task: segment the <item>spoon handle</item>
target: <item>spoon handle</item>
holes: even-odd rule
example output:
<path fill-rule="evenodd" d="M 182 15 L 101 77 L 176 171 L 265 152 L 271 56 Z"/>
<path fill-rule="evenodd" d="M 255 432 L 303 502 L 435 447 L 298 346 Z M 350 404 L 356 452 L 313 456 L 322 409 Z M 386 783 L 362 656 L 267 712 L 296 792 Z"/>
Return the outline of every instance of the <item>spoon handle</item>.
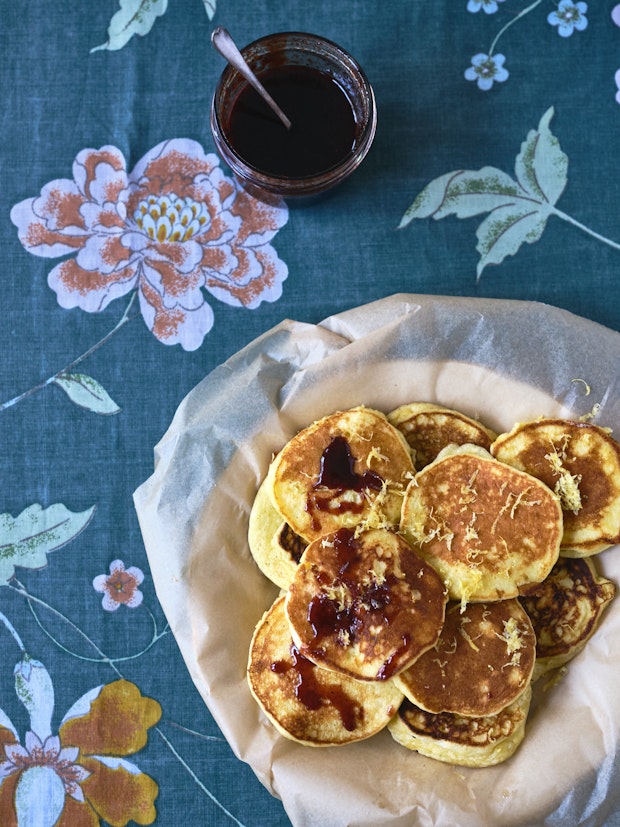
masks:
<path fill-rule="evenodd" d="M 226 29 L 222 27 L 217 27 L 213 31 L 211 36 L 212 44 L 221 55 L 233 66 L 237 69 L 264 99 L 278 116 L 287 129 L 291 129 L 291 122 L 254 74 L 236 46 L 232 38 Z"/>

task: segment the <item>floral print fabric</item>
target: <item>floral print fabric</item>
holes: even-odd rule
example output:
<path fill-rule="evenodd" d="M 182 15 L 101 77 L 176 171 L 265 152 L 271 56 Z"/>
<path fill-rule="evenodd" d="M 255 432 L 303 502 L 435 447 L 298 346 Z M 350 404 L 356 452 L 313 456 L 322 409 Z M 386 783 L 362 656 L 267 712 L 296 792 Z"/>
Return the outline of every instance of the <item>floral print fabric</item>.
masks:
<path fill-rule="evenodd" d="M 23 4 L 4 15 L 3 158 L 3 399 L 5 487 L 0 517 L 0 827 L 90 827 L 146 823 L 257 827 L 289 824 L 283 809 L 232 754 L 185 668 L 156 595 L 132 505 L 132 491 L 153 471 L 153 453 L 182 397 L 203 377 L 226 375 L 228 356 L 285 319 L 311 323 L 394 292 L 549 301 L 619 330 L 620 234 L 616 230 L 615 141 L 620 93 L 620 2 L 596 4 L 582 0 L 399 0 L 390 7 L 344 0 L 336 26 L 330 5 L 295 4 L 299 26 L 341 39 L 365 68 L 378 96 L 378 138 L 364 166 L 335 194 L 302 210 L 261 203 L 243 191 L 216 157 L 208 126 L 208 102 L 225 63 L 207 43 L 212 27 L 229 23 L 240 46 L 290 18 L 290 5 L 258 4 L 250 16 L 241 0 L 112 0 L 106 4 L 57 1 L 38 14 L 36 4 Z M 574 796 L 561 814 L 567 824 L 597 817 Z"/>
<path fill-rule="evenodd" d="M 135 608 L 141 604 L 143 599 L 143 594 L 138 588 L 145 576 L 139 568 L 132 566 L 126 569 L 122 560 L 115 560 L 110 564 L 109 575 L 99 575 L 94 578 L 93 585 L 96 591 L 103 593 L 102 606 L 106 611 L 116 611 L 122 604 L 130 608 Z"/>
<path fill-rule="evenodd" d="M 4 753 L 4 761 L 0 762 L 0 823 L 5 827 L 18 827 L 35 824 L 39 827 L 97 827 L 103 819 L 114 827 L 122 827 L 131 821 L 143 825 L 152 824 L 156 816 L 154 804 L 158 791 L 157 784 L 125 758 L 145 747 L 148 731 L 160 719 L 161 709 L 156 701 L 143 697 L 135 685 L 123 680 L 95 688 L 79 699 L 63 718 L 57 735 L 52 734 L 51 723 L 54 701 L 51 677 L 41 662 L 25 657 L 15 668 L 16 692 L 30 713 L 30 728 L 21 743 L 13 724 L 0 709 L 0 747 Z"/>

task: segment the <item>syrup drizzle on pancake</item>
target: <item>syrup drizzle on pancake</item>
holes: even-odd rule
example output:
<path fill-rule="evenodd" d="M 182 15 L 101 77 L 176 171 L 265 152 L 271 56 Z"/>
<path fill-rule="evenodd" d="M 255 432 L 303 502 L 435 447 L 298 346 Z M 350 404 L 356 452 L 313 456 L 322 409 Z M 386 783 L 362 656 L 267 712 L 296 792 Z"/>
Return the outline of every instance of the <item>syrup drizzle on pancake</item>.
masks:
<path fill-rule="evenodd" d="M 358 532 L 355 528 L 342 528 L 312 542 L 305 551 L 286 596 L 286 611 L 294 641 L 304 655 L 317 664 L 358 679 L 385 682 L 412 663 L 414 659 L 437 641 L 443 625 L 447 595 L 440 577 L 396 532 L 383 529 Z"/>
<path fill-rule="evenodd" d="M 351 499 L 341 496 L 348 491 L 362 493 L 367 490 L 381 491 L 384 481 L 378 474 L 369 469 L 360 474 L 355 472 L 355 461 L 348 442 L 344 436 L 336 436 L 324 450 L 321 456 L 319 478 L 308 493 L 305 510 L 311 515 L 316 511 L 334 514 L 351 513 L 361 513 L 366 503 L 362 497 Z M 319 522 L 314 516 L 312 521 L 315 531 L 320 526 Z"/>
<path fill-rule="evenodd" d="M 334 684 L 322 684 L 317 681 L 315 675 L 317 666 L 301 654 L 296 646 L 292 644 L 290 649 L 291 661 L 279 660 L 271 663 L 271 671 L 277 674 L 283 674 L 293 669 L 297 674 L 295 685 L 295 697 L 309 710 L 318 710 L 325 704 L 330 704 L 337 710 L 345 730 L 352 732 L 364 722 L 364 708 L 348 695 L 341 686 Z"/>
<path fill-rule="evenodd" d="M 360 491 L 366 488 L 377 490 L 381 489 L 383 481 L 379 475 L 369 469 L 362 474 L 357 474 L 354 469 L 355 463 L 348 441 L 342 436 L 336 436 L 325 449 L 321 457 L 320 471 L 318 480 L 314 487 L 318 488 L 323 486 L 341 491 L 348 490 Z"/>
<path fill-rule="evenodd" d="M 380 582 L 373 580 L 365 586 L 353 571 L 348 578 L 347 573 L 356 561 L 359 548 L 353 529 L 342 528 L 333 537 L 332 555 L 339 579 L 349 595 L 349 600 L 344 604 L 339 601 L 338 595 L 332 596 L 324 592 L 319 592 L 311 599 L 308 609 L 308 620 L 314 634 L 314 643 L 319 646 L 323 639 L 334 635 L 348 645 L 356 642 L 358 632 L 366 625 L 368 615 L 373 615 L 373 620 L 386 626 L 390 624 L 392 614 L 390 607 L 392 589 L 396 583 L 396 578 L 391 572 Z M 382 680 L 388 677 L 388 669 L 384 666 Z"/>
<path fill-rule="evenodd" d="M 273 505 L 285 522 L 307 542 L 345 526 L 351 527 L 371 519 L 373 527 L 396 527 L 399 522 L 403 490 L 414 470 L 410 449 L 402 433 L 389 423 L 385 415 L 375 410 L 360 406 L 325 417 L 296 433 L 275 456 L 268 469 L 267 484 Z"/>

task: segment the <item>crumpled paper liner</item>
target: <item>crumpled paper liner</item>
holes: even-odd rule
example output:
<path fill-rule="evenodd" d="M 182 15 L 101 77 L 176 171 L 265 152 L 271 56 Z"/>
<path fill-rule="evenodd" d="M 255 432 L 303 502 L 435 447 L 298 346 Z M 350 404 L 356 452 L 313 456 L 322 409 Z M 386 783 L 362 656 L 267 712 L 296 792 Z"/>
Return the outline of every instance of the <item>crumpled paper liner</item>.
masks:
<path fill-rule="evenodd" d="M 263 784 L 281 799 L 294 827 L 405 827 L 435 825 L 604 825 L 620 808 L 620 691 L 620 671 L 613 642 L 620 639 L 620 598 L 609 607 L 601 627 L 558 685 L 546 691 L 537 686 L 524 742 L 512 758 L 497 767 L 478 769 L 452 767 L 403 749 L 386 731 L 366 741 L 338 748 L 305 748 L 278 735 L 250 696 L 245 677 L 248 647 L 255 625 L 279 591 L 263 577 L 250 556 L 246 539 L 248 516 L 255 493 L 273 454 L 300 428 L 328 413 L 360 404 L 388 411 L 408 401 L 435 401 L 478 417 L 496 431 L 508 430 L 514 422 L 544 415 L 584 415 L 600 404 L 595 422 L 620 433 L 620 334 L 553 307 L 531 302 L 397 295 L 329 318 L 315 326 L 286 320 L 257 339 L 207 376 L 182 402 L 168 430 L 155 449 L 155 473 L 135 492 L 135 503 L 157 592 L 195 685 L 237 756 L 249 763 Z M 620 550 L 617 546 L 597 557 L 601 570 L 620 585 Z"/>

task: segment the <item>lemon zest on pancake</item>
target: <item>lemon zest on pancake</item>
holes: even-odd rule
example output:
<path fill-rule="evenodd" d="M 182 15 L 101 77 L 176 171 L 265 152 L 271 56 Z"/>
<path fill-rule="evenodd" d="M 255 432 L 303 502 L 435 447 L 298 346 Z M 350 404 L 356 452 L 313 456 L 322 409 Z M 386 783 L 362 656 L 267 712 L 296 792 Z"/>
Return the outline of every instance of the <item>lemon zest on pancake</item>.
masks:
<path fill-rule="evenodd" d="M 575 515 L 582 508 L 581 496 L 578 485 L 581 480 L 581 475 L 572 475 L 567 472 L 560 477 L 556 483 L 554 490 L 566 511 L 572 511 Z"/>
<path fill-rule="evenodd" d="M 472 511 L 471 517 L 469 522 L 465 529 L 463 537 L 464 541 L 467 543 L 480 540 L 478 532 L 474 525 L 476 523 L 478 515 L 475 511 Z M 470 549 L 467 553 L 467 559 L 472 561 L 481 553 L 480 550 Z"/>
<path fill-rule="evenodd" d="M 374 529 L 386 529 L 393 528 L 392 524 L 387 518 L 383 510 L 383 507 L 390 491 L 388 480 L 382 480 L 381 490 L 377 492 L 375 496 L 370 497 L 366 491 L 364 492 L 369 508 L 368 512 L 364 518 L 357 523 L 354 533 L 355 538 L 359 537 L 363 532 Z M 393 492 L 398 489 L 392 489 Z"/>
<path fill-rule="evenodd" d="M 325 593 L 328 599 L 336 603 L 338 611 L 342 612 L 351 605 L 351 596 L 343 583 L 337 583 L 327 588 Z"/>
<path fill-rule="evenodd" d="M 573 475 L 563 464 L 567 458 L 566 450 L 569 442 L 569 435 L 564 435 L 561 446 L 558 446 L 552 442 L 552 450 L 544 457 L 558 477 L 554 487 L 554 492 L 559 498 L 563 509 L 577 514 L 582 506 L 579 484 L 582 479 L 581 475 Z"/>
<path fill-rule="evenodd" d="M 520 651 L 523 647 L 523 634 L 516 619 L 512 617 L 503 622 L 503 634 L 496 633 L 497 637 L 506 643 L 507 653 L 511 656 L 509 661 L 505 666 L 515 666 L 519 665 L 521 658 L 521 653 Z"/>
<path fill-rule="evenodd" d="M 370 442 L 373 436 L 372 427 L 370 428 L 370 432 L 366 433 L 369 428 L 368 424 L 364 423 L 357 427 L 352 423 L 348 421 L 344 421 L 340 420 L 338 423 L 338 429 L 348 442 L 358 440 L 361 442 Z M 364 408 L 364 406 L 360 406 L 360 408 Z"/>
<path fill-rule="evenodd" d="M 466 506 L 474 503 L 478 497 L 478 493 L 474 486 L 475 481 L 478 474 L 478 468 L 472 474 L 469 480 L 461 486 L 460 493 L 459 504 L 463 506 L 461 512 L 466 510 Z"/>
<path fill-rule="evenodd" d="M 344 629 L 340 629 L 337 636 L 337 640 L 340 645 L 346 648 L 350 645 L 350 633 Z"/>
<path fill-rule="evenodd" d="M 462 624 L 461 624 L 459 628 L 459 632 L 466 641 L 470 647 L 476 652 L 480 651 L 479 647 L 477 646 L 469 634 L 467 633 Z M 462 620 L 468 620 L 466 617 Z"/>
<path fill-rule="evenodd" d="M 467 525 L 464 536 L 465 541 L 469 542 L 480 539 L 477 530 L 471 525 Z M 473 550 L 473 549 L 468 552 L 468 555 L 473 554 L 479 554 L 479 551 Z"/>
<path fill-rule="evenodd" d="M 368 454 L 366 458 L 366 464 L 368 468 L 371 468 L 372 463 L 373 459 L 384 463 L 389 462 L 389 458 L 380 452 L 380 448 L 373 446 Z"/>
<path fill-rule="evenodd" d="M 477 559 L 480 555 L 484 553 L 482 549 L 474 549 L 472 548 L 467 551 L 465 556 L 468 563 L 474 565 L 478 565 Z M 471 539 L 473 538 L 467 537 L 467 531 L 465 539 Z"/>
<path fill-rule="evenodd" d="M 522 505 L 529 507 L 535 506 L 540 504 L 541 500 L 526 500 L 525 498 L 531 489 L 530 486 L 517 494 L 513 492 L 509 491 L 505 502 L 499 510 L 490 530 L 491 534 L 495 534 L 498 522 L 504 514 L 509 513 L 510 519 L 514 519 L 517 508 Z"/>
<path fill-rule="evenodd" d="M 421 544 L 428 543 L 434 540 L 441 542 L 445 542 L 448 550 L 451 550 L 454 533 L 448 529 L 445 522 L 435 517 L 432 506 L 428 513 L 428 520 L 420 524 L 419 523 L 414 526 L 414 533 L 416 538 Z M 434 527 L 428 527 L 428 521 L 434 523 Z"/>
<path fill-rule="evenodd" d="M 456 583 L 449 577 L 444 578 L 444 583 L 448 591 L 456 592 L 461 595 L 460 608 L 459 610 L 462 615 L 465 611 L 472 595 L 475 594 L 483 580 L 483 576 L 473 563 L 461 577 L 456 577 Z"/>
<path fill-rule="evenodd" d="M 457 648 L 457 642 L 456 638 L 453 638 L 450 644 L 450 648 L 444 647 L 444 652 L 449 655 L 454 654 Z"/>
<path fill-rule="evenodd" d="M 375 559 L 369 572 L 373 582 L 377 585 L 381 585 L 386 581 L 385 572 L 388 564 L 384 561 L 379 559 Z"/>
<path fill-rule="evenodd" d="M 448 662 L 447 660 L 443 661 L 442 662 L 439 658 L 436 658 L 431 662 L 435 663 L 439 667 L 441 674 L 442 679 L 446 679 L 446 675 L 445 666 L 446 668 Z"/>
<path fill-rule="evenodd" d="M 518 506 L 522 505 L 530 507 L 542 504 L 540 500 L 534 500 L 528 501 L 523 498 L 529 493 L 530 489 L 529 487 L 524 491 L 519 493 L 514 502 L 511 508 L 510 515 L 511 519 L 515 519 L 514 518 L 515 513 Z"/>

